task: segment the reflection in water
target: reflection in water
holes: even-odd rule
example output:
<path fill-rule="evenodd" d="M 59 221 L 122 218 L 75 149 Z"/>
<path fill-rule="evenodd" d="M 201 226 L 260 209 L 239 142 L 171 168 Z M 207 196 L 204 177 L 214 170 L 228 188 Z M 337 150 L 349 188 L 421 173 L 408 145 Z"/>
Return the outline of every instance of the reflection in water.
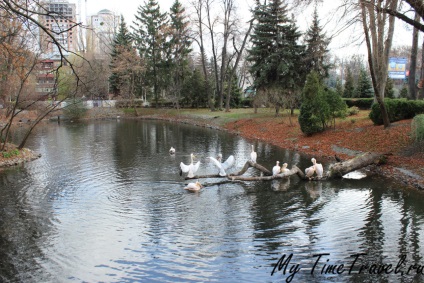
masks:
<path fill-rule="evenodd" d="M 282 179 L 276 179 L 271 181 L 271 186 L 274 191 L 286 191 L 289 189 L 290 185 L 290 178 L 284 178 Z"/>
<path fill-rule="evenodd" d="M 214 174 L 216 170 L 206 157 L 235 155 L 234 172 L 239 171 L 249 158 L 252 143 L 258 154 L 258 162 L 270 169 L 277 159 L 302 168 L 310 165 L 310 159 L 293 152 L 280 150 L 270 145 L 207 129 L 161 122 L 120 120 L 78 124 L 47 125 L 38 129 L 29 146 L 42 154 L 42 158 L 24 166 L 0 172 L 0 282 L 250 282 L 285 282 L 288 276 L 280 269 L 271 277 L 271 272 L 280 257 L 293 253 L 292 262 L 303 267 L 291 282 L 423 282 L 423 275 L 375 274 L 362 273 L 322 274 L 318 271 L 311 275 L 311 269 L 317 258 L 315 254 L 326 253 L 316 267 L 320 272 L 325 264 L 351 264 L 355 253 L 367 253 L 358 260 L 358 264 L 373 263 L 397 264 L 400 256 L 406 255 L 407 265 L 424 264 L 422 243 L 424 235 L 422 193 L 403 190 L 388 182 L 374 177 L 357 180 L 345 179 L 321 182 L 306 182 L 295 177 L 267 182 L 231 182 L 216 178 L 200 180 L 205 188 L 195 193 L 183 190 L 188 181 L 179 176 L 179 162 L 188 160 L 190 153 L 196 154 L 201 162 L 198 175 Z M 250 168 L 246 174 L 259 175 L 257 170 Z M 169 155 L 170 146 L 176 147 L 176 155 Z"/>

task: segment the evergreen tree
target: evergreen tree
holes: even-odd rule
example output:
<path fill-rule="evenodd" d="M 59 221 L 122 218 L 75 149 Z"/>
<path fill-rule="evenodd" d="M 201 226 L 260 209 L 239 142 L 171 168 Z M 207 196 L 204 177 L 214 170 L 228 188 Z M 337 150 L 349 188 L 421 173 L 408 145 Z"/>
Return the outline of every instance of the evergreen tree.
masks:
<path fill-rule="evenodd" d="M 342 118 L 346 117 L 347 113 L 347 105 L 346 103 L 337 92 L 336 90 L 329 89 L 325 89 L 325 98 L 327 103 L 329 107 L 330 117 L 333 124 L 333 127 L 335 127 L 335 122 L 336 118 Z"/>
<path fill-rule="evenodd" d="M 121 14 L 119 29 L 116 35 L 112 44 L 111 60 L 111 64 L 109 66 L 112 71 L 111 75 L 109 78 L 109 86 L 110 90 L 109 91 L 115 95 L 120 95 L 121 93 L 120 87 L 122 84 L 122 80 L 117 72 L 112 70 L 116 69 L 116 59 L 120 57 L 120 55 L 128 51 L 132 48 L 132 40 L 131 35 L 127 28 L 126 23 L 123 16 Z"/>
<path fill-rule="evenodd" d="M 313 17 L 312 25 L 308 29 L 305 36 L 306 45 L 305 64 L 309 71 L 316 71 L 319 75 L 321 79 L 327 78 L 329 74 L 330 64 L 326 63 L 328 52 L 329 54 L 328 46 L 330 42 L 326 37 L 321 26 L 318 18 L 317 7 L 315 6 Z"/>
<path fill-rule="evenodd" d="M 264 92 L 273 93 L 274 97 L 270 101 L 277 105 L 282 103 L 284 95 L 292 94 L 302 87 L 304 79 L 305 69 L 301 61 L 304 51 L 304 46 L 297 43 L 301 35 L 296 26 L 293 17 L 291 20 L 287 15 L 287 5 L 283 4 L 283 0 L 271 0 L 266 4 L 262 4 L 257 0 L 254 12 L 255 24 L 253 33 L 251 37 L 252 46 L 248 53 L 247 59 L 251 64 L 250 72 L 254 79 L 254 85 L 258 92 Z"/>
<path fill-rule="evenodd" d="M 331 114 L 329 105 L 326 101 L 326 97 L 325 92 L 318 73 L 313 70 L 307 77 L 305 85 L 303 91 L 302 99 L 302 103 L 300 109 L 300 113 L 298 118 L 299 124 L 303 133 L 310 135 L 314 133 L 324 131 L 326 124 L 329 119 Z"/>
<path fill-rule="evenodd" d="M 346 78 L 344 86 L 344 91 L 343 93 L 345 98 L 350 98 L 354 97 L 355 92 L 354 79 L 350 68 L 346 68 Z"/>
<path fill-rule="evenodd" d="M 202 107 L 207 107 L 207 96 L 204 91 L 204 87 L 205 81 L 201 73 L 198 69 L 194 69 L 193 71 L 184 82 L 182 88 L 182 92 L 181 105 L 188 106 L 193 108 Z"/>
<path fill-rule="evenodd" d="M 408 89 L 405 84 L 404 86 L 403 84 L 403 86 L 399 93 L 399 98 L 408 98 Z"/>
<path fill-rule="evenodd" d="M 169 67 L 169 74 L 172 79 L 172 82 L 174 86 L 174 91 L 177 97 L 177 101 L 179 101 L 182 86 L 185 74 L 188 70 L 188 65 L 189 55 L 192 50 L 191 47 L 191 41 L 189 38 L 189 23 L 186 19 L 185 10 L 182 6 L 179 0 L 176 0 L 170 9 L 170 16 L 171 22 L 170 33 L 168 65 Z M 176 108 L 179 108 L 178 103 Z"/>
<path fill-rule="evenodd" d="M 358 80 L 358 84 L 356 89 L 355 92 L 355 97 L 364 98 L 368 98 L 373 97 L 374 93 L 374 92 L 371 80 L 369 76 L 364 68 L 361 68 Z"/>
<path fill-rule="evenodd" d="M 339 95 L 341 97 L 345 96 L 344 95 L 344 91 L 343 86 L 340 80 L 338 79 L 337 78 L 336 83 L 335 89 L 338 96 Z"/>
<path fill-rule="evenodd" d="M 158 108 L 159 96 L 159 83 L 163 76 L 159 76 L 163 73 L 165 63 L 164 62 L 163 53 L 165 49 L 166 41 L 167 13 L 161 13 L 159 4 L 154 0 L 148 0 L 143 6 L 139 6 L 135 18 L 133 30 L 133 35 L 135 43 L 140 55 L 146 61 L 146 78 L 149 86 L 153 88 L 154 98 L 156 106 Z"/>
<path fill-rule="evenodd" d="M 238 83 L 238 79 L 236 75 L 233 75 L 231 81 L 232 82 L 229 82 L 229 78 L 226 79 L 226 83 L 224 89 L 224 99 L 227 99 L 226 96 L 228 92 L 229 83 L 231 83 L 230 96 L 230 107 L 232 108 L 236 108 L 240 107 L 241 103 L 242 91 L 239 86 Z M 230 72 L 233 67 L 229 68 L 229 72 Z M 230 77 L 229 73 L 226 77 Z"/>
<path fill-rule="evenodd" d="M 394 95 L 393 81 L 389 76 L 387 79 L 385 90 L 385 94 L 383 95 L 387 98 L 395 98 Z"/>

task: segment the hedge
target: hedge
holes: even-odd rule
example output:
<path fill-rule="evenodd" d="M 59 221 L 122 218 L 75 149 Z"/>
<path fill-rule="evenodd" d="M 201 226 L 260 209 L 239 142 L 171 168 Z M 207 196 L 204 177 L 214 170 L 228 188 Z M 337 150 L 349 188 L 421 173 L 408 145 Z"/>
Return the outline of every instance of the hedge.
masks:
<path fill-rule="evenodd" d="M 367 110 L 371 108 L 374 100 L 374 98 L 343 98 L 349 108 L 354 106 L 357 107 L 362 110 Z"/>
<path fill-rule="evenodd" d="M 424 113 L 424 100 L 417 100 L 395 99 L 390 99 L 386 98 L 384 101 L 388 114 L 390 122 L 393 122 L 405 119 L 410 119 L 414 118 L 418 114 Z M 371 108 L 371 113 L 370 111 L 369 117 L 375 125 L 383 125 L 383 120 L 381 114 L 380 107 L 378 103 L 374 103 Z"/>
<path fill-rule="evenodd" d="M 135 107 L 140 108 L 138 107 L 143 107 L 143 100 L 137 99 L 133 100 L 127 99 L 123 99 L 121 100 L 117 100 L 115 106 L 117 108 L 131 108 L 135 106 Z"/>

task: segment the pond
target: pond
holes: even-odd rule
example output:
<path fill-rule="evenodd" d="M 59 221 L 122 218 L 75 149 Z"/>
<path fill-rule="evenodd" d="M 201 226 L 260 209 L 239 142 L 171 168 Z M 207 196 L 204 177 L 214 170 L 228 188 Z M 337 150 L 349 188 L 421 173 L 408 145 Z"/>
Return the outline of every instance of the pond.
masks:
<path fill-rule="evenodd" d="M 277 160 L 303 168 L 311 165 L 310 159 L 296 153 L 280 149 L 268 144 L 215 130 L 159 121 L 109 120 L 84 123 L 48 123 L 39 127 L 28 143 L 28 147 L 42 154 L 41 158 L 25 165 L 0 172 L 0 282 L 423 282 L 424 203 L 423 193 L 402 188 L 376 176 L 355 180 L 346 179 L 320 182 L 306 182 L 295 176 L 282 181 L 228 182 L 219 178 L 200 179 L 204 187 L 199 193 L 183 190 L 188 181 L 179 175 L 179 162 L 189 163 L 191 152 L 202 162 L 198 174 L 216 174 L 217 170 L 207 158 L 222 152 L 224 159 L 233 154 L 237 162 L 231 172 L 240 170 L 248 159 L 253 144 L 258 154 L 258 162 L 270 169 Z M 260 175 L 256 169 L 250 168 L 246 174 Z M 176 147 L 176 155 L 170 155 L 168 151 L 171 146 Z"/>

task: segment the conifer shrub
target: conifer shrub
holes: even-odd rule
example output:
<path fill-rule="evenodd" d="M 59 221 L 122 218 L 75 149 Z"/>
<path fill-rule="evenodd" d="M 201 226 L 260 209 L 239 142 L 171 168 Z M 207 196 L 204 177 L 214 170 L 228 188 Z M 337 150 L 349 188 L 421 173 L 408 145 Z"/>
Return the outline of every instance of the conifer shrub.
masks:
<path fill-rule="evenodd" d="M 307 77 L 306 83 L 303 90 L 302 97 L 302 103 L 300 109 L 300 113 L 298 119 L 302 132 L 307 135 L 310 135 L 314 133 L 323 131 L 331 120 L 332 115 L 329 103 L 327 101 L 327 95 L 319 79 L 318 74 L 313 70 Z"/>
<path fill-rule="evenodd" d="M 311 135 L 314 133 L 320 132 L 324 130 L 320 117 L 316 116 L 314 113 L 314 107 L 308 102 L 302 104 L 300 108 L 300 113 L 298 119 L 300 126 L 302 132 L 307 135 Z"/>
<path fill-rule="evenodd" d="M 416 142 L 422 142 L 424 139 L 424 114 L 419 114 L 414 117 L 411 123 L 411 135 L 412 139 Z"/>

